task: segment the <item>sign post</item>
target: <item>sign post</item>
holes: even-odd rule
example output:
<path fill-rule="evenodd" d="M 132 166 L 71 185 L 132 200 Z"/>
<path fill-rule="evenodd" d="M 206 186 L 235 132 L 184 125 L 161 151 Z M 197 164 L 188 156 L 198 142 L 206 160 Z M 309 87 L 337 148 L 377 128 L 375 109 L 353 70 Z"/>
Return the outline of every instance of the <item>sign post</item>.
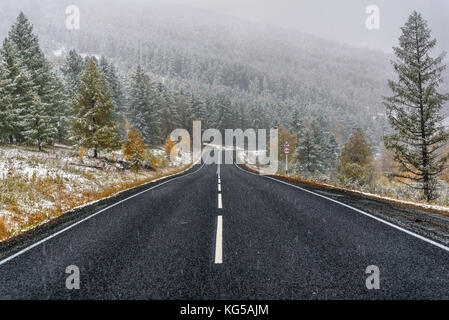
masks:
<path fill-rule="evenodd" d="M 288 155 L 290 152 L 290 145 L 288 141 L 285 141 L 284 144 L 284 153 L 286 156 L 286 175 L 288 175 Z"/>

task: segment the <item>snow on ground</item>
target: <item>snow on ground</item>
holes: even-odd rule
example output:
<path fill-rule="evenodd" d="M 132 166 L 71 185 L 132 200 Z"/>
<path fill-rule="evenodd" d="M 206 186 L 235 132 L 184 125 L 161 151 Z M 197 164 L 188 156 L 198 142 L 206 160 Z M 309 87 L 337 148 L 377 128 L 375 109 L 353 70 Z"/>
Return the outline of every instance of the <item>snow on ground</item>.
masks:
<path fill-rule="evenodd" d="M 59 57 L 64 56 L 67 52 L 66 48 L 63 46 L 61 47 L 60 47 L 52 51 L 53 55 L 57 57 Z"/>
<path fill-rule="evenodd" d="M 433 204 L 425 203 L 413 200 L 406 200 L 395 197 L 387 196 L 375 193 L 358 190 L 353 188 L 349 188 L 338 186 L 332 184 L 314 180 L 313 182 L 321 185 L 327 187 L 343 190 L 349 191 L 355 193 L 368 197 L 395 203 L 402 205 L 410 205 L 426 209 L 428 209 L 446 213 L 449 213 L 449 207 L 444 205 Z M 248 152 L 239 154 L 239 160 L 252 170 L 258 171 L 263 173 L 264 167 L 255 165 L 257 156 L 260 153 L 256 152 Z M 399 190 L 404 188 L 404 185 L 399 183 L 396 185 L 391 185 L 387 187 L 383 186 L 383 187 L 378 186 L 378 189 L 385 190 L 389 189 L 389 192 L 394 194 L 395 192 L 404 195 L 404 193 Z M 443 202 L 448 200 L 442 199 Z"/>
<path fill-rule="evenodd" d="M 364 192 L 357 190 L 341 188 L 339 189 L 343 189 L 366 196 L 371 198 L 375 198 L 381 200 L 387 200 L 387 201 L 396 203 L 401 204 L 410 205 L 433 210 L 449 213 L 449 207 L 445 206 L 430 204 L 417 202 L 413 201 L 398 199 L 371 193 L 367 192 Z M 333 187 L 335 186 L 327 185 Z"/>
<path fill-rule="evenodd" d="M 191 153 L 186 153 L 188 152 L 181 151 L 178 156 L 174 159 L 173 158 L 170 165 L 172 166 L 176 166 L 185 165 L 191 163 Z"/>
<path fill-rule="evenodd" d="M 8 228 L 12 233 L 16 233 L 41 223 L 81 205 L 106 197 L 125 189 L 177 172 L 190 165 L 191 153 L 182 152 L 174 161 L 162 161 L 163 165 L 159 166 L 155 171 L 142 169 L 137 171 L 124 169 L 120 151 L 100 155 L 98 160 L 86 156 L 82 158 L 68 146 L 59 145 L 54 147 L 47 147 L 44 152 L 39 152 L 32 147 L 0 146 L 0 219 L 3 219 Z M 150 150 L 158 159 L 165 159 L 165 151 L 161 148 Z"/>
<path fill-rule="evenodd" d="M 76 162 L 76 158 L 67 154 L 66 153 L 63 157 L 61 153 L 55 154 L 38 153 L 21 148 L 0 148 L 0 180 L 5 179 L 14 173 L 19 173 L 23 177 L 30 178 L 34 176 L 41 177 L 49 176 L 54 177 L 59 176 L 64 179 L 72 180 L 79 179 L 79 182 L 84 183 L 88 181 L 81 176 L 82 175 L 70 172 L 54 166 L 60 160 L 67 163 L 71 161 Z M 62 157 L 61 160 L 57 158 Z"/>
<path fill-rule="evenodd" d="M 102 55 L 98 54 L 92 53 L 94 54 L 88 53 L 80 53 L 80 55 L 84 60 L 87 57 L 94 57 L 98 60 L 100 60 L 101 56 Z"/>

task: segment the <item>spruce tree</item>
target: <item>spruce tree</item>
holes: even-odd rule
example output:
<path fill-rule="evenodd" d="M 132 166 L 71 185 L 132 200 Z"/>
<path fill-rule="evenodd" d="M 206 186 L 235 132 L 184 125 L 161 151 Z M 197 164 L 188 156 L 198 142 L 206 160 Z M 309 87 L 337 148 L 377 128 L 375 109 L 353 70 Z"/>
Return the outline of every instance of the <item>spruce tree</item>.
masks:
<path fill-rule="evenodd" d="M 180 128 L 186 129 L 188 131 L 192 134 L 192 125 L 194 118 L 194 116 L 191 104 L 189 98 L 182 89 L 181 91 L 176 93 L 174 99 L 175 97 L 175 105 L 177 118 L 176 116 L 175 120 L 175 127 Z"/>
<path fill-rule="evenodd" d="M 349 139 L 342 148 L 339 158 L 338 177 L 343 184 L 350 184 L 365 185 L 371 182 L 373 173 L 372 160 L 372 151 L 360 127 L 355 127 Z"/>
<path fill-rule="evenodd" d="M 161 142 L 160 131 L 160 124 L 157 106 L 158 98 L 157 93 L 152 86 L 149 77 L 144 72 L 142 68 L 139 65 L 136 69 L 135 74 L 132 76 L 130 89 L 128 110 L 130 121 L 135 128 L 141 132 L 144 138 L 144 141 L 149 144 L 156 144 Z"/>
<path fill-rule="evenodd" d="M 219 115 L 217 115 L 218 119 L 216 128 L 224 132 L 225 129 L 233 128 L 233 107 L 232 102 L 229 96 L 225 93 L 220 92 L 216 97 L 217 98 L 216 103 L 217 110 Z"/>
<path fill-rule="evenodd" d="M 123 86 L 121 82 L 120 78 L 114 65 L 110 62 L 102 55 L 99 62 L 98 61 L 98 66 L 104 77 L 106 81 L 111 94 L 111 96 L 116 106 L 117 113 L 124 115 L 126 113 L 124 99 Z"/>
<path fill-rule="evenodd" d="M 316 149 L 315 166 L 316 170 L 323 173 L 327 167 L 327 156 L 326 152 L 327 144 L 327 136 L 328 132 L 326 130 L 326 126 L 322 124 L 322 119 L 318 118 L 318 120 L 313 120 L 311 123 L 311 131 L 313 135 L 314 143 Z"/>
<path fill-rule="evenodd" d="M 32 144 L 36 141 L 40 152 L 42 150 L 42 143 L 46 141 L 50 136 L 54 134 L 54 130 L 51 121 L 51 117 L 46 114 L 44 105 L 42 104 L 38 95 L 35 95 L 33 102 L 30 108 L 25 116 L 24 116 L 22 124 L 24 128 L 23 134 L 27 143 Z"/>
<path fill-rule="evenodd" d="M 98 151 L 103 150 L 110 151 L 120 146 L 119 131 L 118 125 L 114 118 L 114 105 L 105 80 L 99 71 L 93 59 L 89 58 L 86 67 L 80 79 L 79 89 L 78 93 L 73 101 L 72 110 L 72 139 L 77 145 L 94 149 L 94 157 L 97 159 Z"/>
<path fill-rule="evenodd" d="M 60 142 L 64 142 L 67 137 L 67 134 L 69 130 L 70 105 L 69 101 L 72 100 L 68 98 L 62 81 L 55 73 L 51 82 L 51 89 L 53 93 L 52 100 L 45 111 L 50 114 L 51 118 L 51 126 L 53 134 L 50 137 L 55 138 Z"/>
<path fill-rule="evenodd" d="M 14 122 L 13 111 L 12 86 L 13 80 L 11 78 L 7 68 L 7 62 L 5 57 L 3 49 L 0 53 L 0 142 L 4 142 L 12 135 L 13 131 L 13 120 Z"/>
<path fill-rule="evenodd" d="M 3 93 L 6 85 L 7 87 L 7 82 L 4 80 L 0 80 L 0 143 L 6 141 L 10 134 L 12 130 L 11 125 L 11 120 L 10 118 L 12 106 L 11 101 L 11 96 L 7 93 Z M 2 74 L 2 70 L 0 68 L 0 79 L 3 78 Z"/>
<path fill-rule="evenodd" d="M 10 40 L 6 38 L 3 43 L 0 53 L 0 63 L 2 71 L 0 74 L 0 111 L 4 116 L 2 119 L 3 126 L 2 126 L 3 135 L 7 135 L 11 144 L 14 140 L 23 142 L 23 121 L 29 110 L 33 102 L 33 97 L 36 91 L 36 86 L 35 86 L 30 73 L 19 56 L 17 48 Z"/>
<path fill-rule="evenodd" d="M 338 157 L 339 151 L 339 146 L 333 134 L 329 132 L 328 131 L 325 137 L 325 138 L 322 157 L 324 164 L 324 169 L 327 170 L 331 170 L 335 168 L 336 161 Z"/>
<path fill-rule="evenodd" d="M 175 105 L 175 101 L 173 93 L 160 82 L 157 86 L 158 104 L 158 108 L 160 113 L 161 131 L 161 136 L 164 138 L 169 137 L 169 136 L 173 129 L 177 128 L 177 119 L 179 119 Z"/>
<path fill-rule="evenodd" d="M 11 28 L 8 34 L 8 38 L 14 45 L 17 50 L 17 56 L 30 73 L 32 81 L 36 87 L 37 92 L 43 104 L 45 105 L 50 103 L 54 94 L 51 87 L 52 72 L 50 64 L 44 55 L 40 47 L 38 38 L 33 31 L 33 26 L 21 11 L 16 21 Z"/>
<path fill-rule="evenodd" d="M 441 149 L 449 139 L 448 133 L 442 125 L 443 118 L 441 110 L 445 102 L 449 99 L 449 95 L 439 93 L 438 88 L 442 81 L 442 74 L 446 66 L 442 64 L 445 54 L 441 54 L 436 58 L 431 57 L 431 50 L 436 46 L 436 40 L 431 38 L 431 32 L 421 14 L 413 11 L 402 30 L 402 34 L 399 39 L 399 46 L 394 48 L 396 58 L 392 63 L 398 77 L 396 81 L 389 81 L 393 96 L 384 99 L 389 122 L 394 131 L 392 134 L 385 136 L 385 146 L 394 152 L 394 160 L 399 163 L 401 172 L 397 175 L 415 183 L 406 183 L 414 188 L 422 190 L 425 200 L 429 201 L 437 197 L 436 190 L 437 179 L 443 170 L 447 159 L 442 153 Z"/>
<path fill-rule="evenodd" d="M 291 126 L 293 130 L 298 136 L 299 139 L 300 137 L 300 135 L 303 129 L 304 123 L 303 124 L 303 119 L 299 110 L 297 109 L 295 109 L 292 116 L 291 122 Z"/>
<path fill-rule="evenodd" d="M 306 173 L 307 174 L 313 174 L 320 170 L 320 160 L 321 156 L 319 148 L 316 143 L 315 133 L 313 129 L 310 125 L 305 125 L 302 129 L 300 134 L 301 138 L 298 142 L 297 149 L 295 155 L 295 166 L 297 171 Z"/>
<path fill-rule="evenodd" d="M 257 129 L 265 129 L 269 127 L 269 124 L 266 118 L 266 112 L 264 109 L 261 101 L 255 101 L 250 104 L 250 106 L 249 115 L 251 120 L 250 124 L 252 128 Z"/>
<path fill-rule="evenodd" d="M 60 87 L 55 84 L 55 75 L 49 62 L 46 58 L 40 47 L 38 38 L 33 31 L 33 26 L 21 11 L 16 21 L 11 28 L 8 34 L 8 39 L 17 51 L 17 58 L 29 73 L 32 84 L 44 108 L 42 111 L 47 116 L 53 117 L 55 106 L 61 102 L 58 100 L 60 96 Z M 57 124 L 58 122 L 56 118 L 53 118 L 50 123 L 54 135 L 58 131 Z"/>
<path fill-rule="evenodd" d="M 317 119 L 312 121 L 311 125 L 316 145 L 318 149 L 319 155 L 317 159 L 317 166 L 319 167 L 319 171 L 324 172 L 331 170 L 334 166 L 338 156 L 339 148 L 335 138 L 333 134 L 329 131 L 330 125 L 328 119 L 321 115 Z"/>
<path fill-rule="evenodd" d="M 126 99 L 124 94 L 124 90 L 122 82 L 113 63 L 108 61 L 105 56 L 101 56 L 97 64 L 99 70 L 105 78 L 110 94 L 115 106 L 115 116 L 114 120 L 119 123 L 120 131 L 120 135 L 124 140 L 126 137 L 126 131 L 124 130 L 126 123 L 126 117 L 128 112 L 127 107 Z"/>
<path fill-rule="evenodd" d="M 83 58 L 74 50 L 70 50 L 67 55 L 64 62 L 63 66 L 61 67 L 61 71 L 64 77 L 65 86 L 66 88 L 66 92 L 67 96 L 71 99 L 76 92 L 77 92 L 79 83 L 79 79 L 85 67 L 85 62 Z"/>
<path fill-rule="evenodd" d="M 131 162 L 130 166 L 134 168 L 138 168 L 143 164 L 145 157 L 145 149 L 146 147 L 143 141 L 142 134 L 136 128 L 132 127 L 128 132 L 126 141 L 122 147 L 122 154 L 127 160 Z"/>
<path fill-rule="evenodd" d="M 207 113 L 205 104 L 203 102 L 200 97 L 193 93 L 192 93 L 188 96 L 188 100 L 187 103 L 189 104 L 189 108 L 192 112 L 192 116 L 193 120 L 197 120 L 201 121 L 205 120 L 207 116 L 206 113 Z"/>

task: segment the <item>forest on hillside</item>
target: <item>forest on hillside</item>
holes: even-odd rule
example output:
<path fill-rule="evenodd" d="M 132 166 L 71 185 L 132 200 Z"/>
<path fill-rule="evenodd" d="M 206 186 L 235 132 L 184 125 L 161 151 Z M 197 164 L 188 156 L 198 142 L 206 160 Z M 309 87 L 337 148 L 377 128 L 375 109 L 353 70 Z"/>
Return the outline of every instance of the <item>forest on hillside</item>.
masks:
<path fill-rule="evenodd" d="M 2 1 L 0 15 L 0 35 L 5 37 L 0 54 L 1 106 L 0 140 L 5 143 L 36 144 L 41 150 L 44 144 L 65 143 L 89 149 L 96 159 L 100 150 L 116 150 L 122 146 L 131 127 L 138 131 L 137 138 L 147 145 L 162 145 L 175 127 L 192 130 L 192 120 L 201 120 L 204 128 L 228 129 L 239 128 L 278 128 L 298 146 L 292 159 L 295 173 L 304 177 L 340 183 L 345 186 L 364 187 L 379 193 L 389 193 L 396 189 L 397 179 L 412 179 L 418 174 L 417 183 L 432 188 L 445 169 L 439 165 L 429 166 L 430 161 L 441 157 L 432 155 L 433 148 L 425 155 L 401 153 L 402 143 L 413 141 L 414 135 L 402 139 L 393 132 L 400 130 L 395 117 L 397 100 L 384 100 L 391 95 L 391 90 L 405 94 L 390 82 L 402 68 L 390 63 L 396 58 L 379 52 L 324 40 L 295 31 L 280 29 L 182 6 L 132 0 L 126 3 L 119 1 L 78 1 L 83 13 L 80 30 L 68 30 L 64 24 L 65 10 L 68 3 L 43 0 L 39 10 L 32 10 L 32 1 Z M 445 119 L 439 112 L 447 108 L 446 101 L 435 96 L 438 108 L 431 109 L 435 117 L 429 128 L 422 127 L 423 134 L 438 135 L 441 128 L 435 125 Z M 442 85 L 442 91 L 448 88 L 447 73 L 442 69 L 435 81 Z M 399 164 L 408 172 L 407 176 L 393 177 Z M 417 170 L 410 169 L 411 157 L 424 157 L 424 163 L 413 163 Z M 400 189 L 406 197 L 423 197 L 418 194 Z M 444 147 L 444 136 L 434 142 Z M 404 113 L 403 122 L 408 117 L 416 120 L 415 116 Z M 11 12 L 17 12 L 17 18 L 11 20 Z M 390 192 L 378 186 L 388 185 Z M 361 155 L 356 160 L 353 156 L 354 152 Z"/>
<path fill-rule="evenodd" d="M 195 95 L 200 101 L 207 101 L 208 119 L 203 119 L 204 127 L 225 128 L 263 128 L 279 124 L 293 128 L 293 116 L 296 112 L 307 121 L 312 121 L 320 115 L 325 116 L 329 125 L 328 130 L 334 132 L 340 145 L 348 138 L 354 126 L 359 125 L 366 130 L 374 146 L 378 146 L 386 126 L 384 107 L 379 97 L 387 93 L 386 79 L 391 75 L 392 70 L 386 54 L 326 41 L 294 31 L 273 28 L 239 19 L 181 6 L 132 0 L 128 2 L 112 1 L 78 1 L 82 12 L 82 24 L 80 30 L 67 30 L 64 25 L 65 2 L 41 1 L 40 11 L 32 10 L 31 0 L 17 2 L 5 1 L 3 12 L 10 12 L 19 7 L 24 9 L 24 13 L 32 20 L 44 51 L 57 69 L 64 63 L 65 56 L 72 49 L 83 55 L 104 56 L 114 64 L 125 88 L 138 64 L 147 72 L 153 83 L 163 83 L 168 91 Z M 1 20 L 0 34 L 6 35 L 12 21 L 10 15 Z M 223 117 L 225 113 L 234 115 Z"/>

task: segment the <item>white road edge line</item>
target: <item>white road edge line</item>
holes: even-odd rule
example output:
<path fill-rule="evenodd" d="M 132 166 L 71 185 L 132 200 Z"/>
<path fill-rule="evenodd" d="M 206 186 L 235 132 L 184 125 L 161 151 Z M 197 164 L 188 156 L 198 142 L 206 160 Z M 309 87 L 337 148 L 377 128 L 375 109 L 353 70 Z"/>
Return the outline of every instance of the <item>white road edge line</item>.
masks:
<path fill-rule="evenodd" d="M 286 182 L 267 176 L 260 175 L 243 169 L 239 167 L 235 162 L 234 164 L 238 169 L 247 173 L 255 175 L 260 177 L 264 177 L 286 185 L 299 189 L 303 191 L 317 196 L 328 200 L 341 205 L 378 221 L 398 230 L 408 234 L 419 239 L 435 246 L 448 252 L 449 252 L 449 247 L 437 242 L 427 238 L 387 221 L 366 212 L 346 204 L 325 196 Z"/>
<path fill-rule="evenodd" d="M 221 184 L 218 184 L 218 192 L 221 192 Z"/>
<path fill-rule="evenodd" d="M 222 195 L 220 192 L 218 195 L 218 208 L 221 209 L 222 209 Z"/>
<path fill-rule="evenodd" d="M 163 185 L 169 182 L 175 181 L 175 180 L 189 176 L 198 172 L 204 167 L 205 163 L 204 162 L 199 169 L 194 172 L 168 180 L 150 188 L 142 191 L 125 199 L 124 199 L 94 213 L 81 220 L 76 222 L 61 230 L 48 236 L 45 238 L 31 245 L 8 257 L 0 261 L 0 266 L 32 249 L 49 240 L 63 233 L 84 222 L 94 217 L 99 214 L 112 208 L 124 202 Z M 171 176 L 175 176 L 181 174 L 186 171 L 190 170 L 196 163 L 189 168 L 181 172 L 171 175 L 165 177 L 163 178 L 167 178 Z M 147 183 L 155 182 L 156 181 L 151 181 Z"/>
<path fill-rule="evenodd" d="M 215 254 L 215 264 L 221 264 L 223 263 L 222 252 L 222 216 L 218 216 L 217 221 L 216 243 Z"/>

